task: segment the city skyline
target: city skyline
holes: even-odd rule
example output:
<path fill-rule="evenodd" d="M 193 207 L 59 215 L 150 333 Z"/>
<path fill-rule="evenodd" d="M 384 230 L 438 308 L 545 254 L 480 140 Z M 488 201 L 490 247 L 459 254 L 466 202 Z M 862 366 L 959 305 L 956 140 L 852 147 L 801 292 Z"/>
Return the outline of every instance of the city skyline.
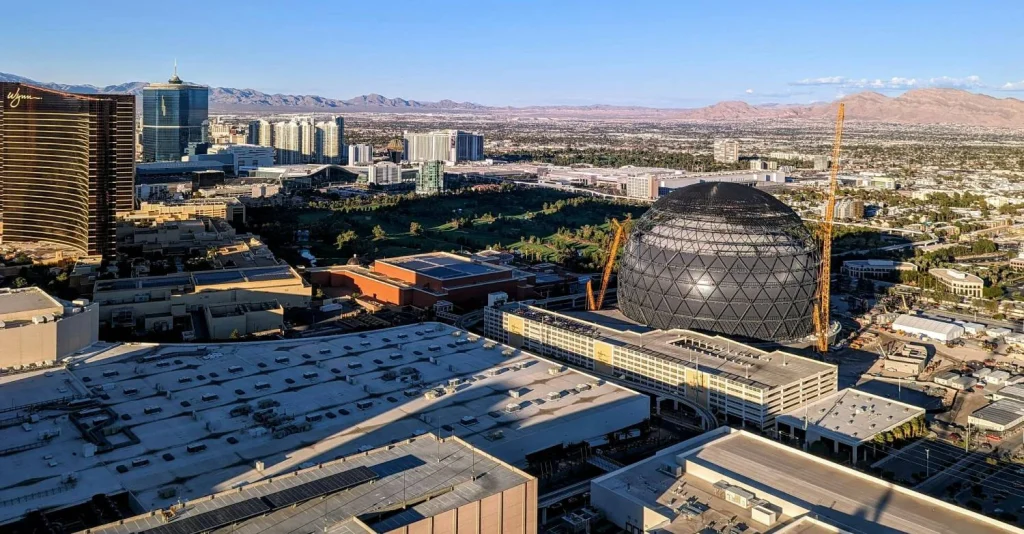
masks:
<path fill-rule="evenodd" d="M 210 58 L 202 31 L 137 24 L 154 16 L 146 6 L 113 14 L 70 3 L 61 8 L 70 14 L 57 22 L 40 8 L 28 7 L 20 12 L 26 23 L 10 31 L 24 53 L 6 60 L 0 70 L 44 81 L 101 85 L 165 79 L 170 65 L 177 58 L 184 79 L 205 85 L 256 89 L 265 93 L 312 94 L 337 99 L 372 93 L 425 101 L 448 99 L 491 105 L 579 105 L 598 104 L 682 108 L 738 99 L 754 103 L 803 103 L 828 100 L 865 89 L 894 95 L 913 88 L 952 87 L 1004 97 L 1024 91 L 1024 74 L 1014 67 L 1012 52 L 1024 43 L 1011 26 L 1024 7 L 1006 2 L 982 12 L 950 3 L 924 10 L 912 5 L 894 6 L 880 2 L 857 4 L 857 10 L 822 11 L 797 1 L 788 6 L 695 6 L 653 2 L 625 9 L 618 3 L 517 3 L 515 7 L 452 2 L 446 16 L 448 61 L 436 48 L 417 46 L 417 17 L 345 13 L 346 32 L 319 36 L 317 46 L 338 51 L 333 59 L 295 53 L 295 49 L 237 50 L 230 61 Z M 207 17 L 228 17 L 241 26 L 273 25 L 280 32 L 308 30 L 310 9 L 320 13 L 320 21 L 342 14 L 339 7 L 317 2 L 297 14 L 256 9 L 239 10 L 233 4 L 203 5 Z M 348 76 L 345 69 L 347 54 L 357 51 L 371 62 L 393 64 L 395 55 L 403 58 L 398 68 L 378 69 L 374 76 Z M 77 43 L 69 25 L 115 23 L 125 30 Z M 96 55 L 97 49 L 113 46 L 113 41 L 147 41 L 131 58 Z M 359 46 L 386 25 L 397 38 L 393 46 Z M 278 76 L 266 77 L 262 64 L 288 65 Z M 985 32 L 964 31 L 984 26 Z M 986 15 L 998 9 L 1000 18 Z"/>

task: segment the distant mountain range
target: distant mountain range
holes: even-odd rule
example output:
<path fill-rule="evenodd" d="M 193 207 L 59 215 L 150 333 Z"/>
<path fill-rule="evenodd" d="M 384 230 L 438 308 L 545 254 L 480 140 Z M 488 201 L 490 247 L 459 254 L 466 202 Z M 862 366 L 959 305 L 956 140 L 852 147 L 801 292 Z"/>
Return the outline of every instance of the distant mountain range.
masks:
<path fill-rule="evenodd" d="M 833 117 L 839 101 L 846 103 L 846 117 L 851 120 L 913 124 L 957 124 L 971 126 L 1007 128 L 1024 128 L 1024 101 L 1013 98 L 998 98 L 956 89 L 917 89 L 892 97 L 869 91 L 853 94 L 835 102 L 804 105 L 785 105 L 775 104 L 753 105 L 740 101 L 721 102 L 707 107 L 688 109 L 664 109 L 599 105 L 577 106 L 491 107 L 473 103 L 445 100 L 430 102 L 392 98 L 371 94 L 344 100 L 311 95 L 268 94 L 252 89 L 210 87 L 210 110 L 221 112 L 411 112 L 482 112 L 506 114 L 553 115 L 600 115 L 627 118 L 631 116 L 657 117 L 667 119 L 714 121 L 744 121 L 770 119 L 829 119 Z M 127 93 L 140 95 L 146 82 L 131 82 L 101 87 L 40 82 L 12 74 L 0 73 L 0 81 L 19 82 L 71 92 L 86 93 Z"/>

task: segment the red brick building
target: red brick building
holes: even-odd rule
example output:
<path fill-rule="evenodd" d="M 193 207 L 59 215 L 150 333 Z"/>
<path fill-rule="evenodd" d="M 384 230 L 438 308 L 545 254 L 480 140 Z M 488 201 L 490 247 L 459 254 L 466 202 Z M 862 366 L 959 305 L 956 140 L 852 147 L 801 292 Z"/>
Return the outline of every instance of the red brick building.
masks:
<path fill-rule="evenodd" d="M 310 270 L 310 281 L 324 288 L 338 288 L 363 295 L 388 304 L 427 308 L 442 300 L 452 302 L 458 309 L 474 309 L 486 305 L 488 293 L 504 292 L 514 299 L 532 298 L 535 275 L 507 266 L 475 261 L 459 255 L 439 252 L 377 260 L 368 268 L 354 265 L 334 266 Z"/>

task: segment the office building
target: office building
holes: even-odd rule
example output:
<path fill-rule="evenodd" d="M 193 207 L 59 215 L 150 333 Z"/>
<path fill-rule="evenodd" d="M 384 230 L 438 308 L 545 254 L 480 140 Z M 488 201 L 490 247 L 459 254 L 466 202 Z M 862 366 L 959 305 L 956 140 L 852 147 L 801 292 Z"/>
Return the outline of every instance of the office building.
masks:
<path fill-rule="evenodd" d="M 282 165 L 303 164 L 303 135 L 304 129 L 299 121 L 292 121 L 275 123 L 273 140 L 274 146 L 277 152 L 277 164 Z"/>
<path fill-rule="evenodd" d="M 836 200 L 834 208 L 834 218 L 840 220 L 860 220 L 864 218 L 865 214 L 865 206 L 862 200 L 851 198 L 844 198 Z"/>
<path fill-rule="evenodd" d="M 420 169 L 415 188 L 415 193 L 419 195 L 429 195 L 442 194 L 448 192 L 448 184 L 445 175 L 445 164 L 441 161 L 429 161 L 421 164 Z"/>
<path fill-rule="evenodd" d="M 385 187 L 402 183 L 402 167 L 389 161 L 369 165 L 367 169 L 367 183 L 370 185 Z"/>
<path fill-rule="evenodd" d="M 487 303 L 489 293 L 501 292 L 517 297 L 519 287 L 529 284 L 531 276 L 524 272 L 510 267 L 474 261 L 466 257 L 448 253 L 439 252 L 376 260 L 368 269 L 357 265 L 341 265 L 309 270 L 311 281 L 325 288 L 341 288 L 385 304 L 428 308 L 443 300 L 465 309 L 479 308 Z"/>
<path fill-rule="evenodd" d="M 837 390 L 837 366 L 778 350 L 769 352 L 722 337 L 706 335 L 683 329 L 659 330 L 635 323 L 615 310 L 559 313 L 515 302 L 485 309 L 485 335 L 511 346 L 564 361 L 577 367 L 657 396 L 659 401 L 684 402 L 702 416 L 750 426 L 762 430 L 774 427 L 775 417 Z"/>
<path fill-rule="evenodd" d="M 928 271 L 945 289 L 955 295 L 976 298 L 980 298 L 983 296 L 984 284 L 984 280 L 978 276 L 953 269 L 941 268 L 933 268 Z"/>
<path fill-rule="evenodd" d="M 0 472 L 6 473 L 5 506 L 0 507 L 0 531 L 32 532 L 31 524 L 56 524 L 61 516 L 73 518 L 60 524 L 68 531 L 80 531 L 114 520 L 108 527 L 124 533 L 151 531 L 154 525 L 192 532 L 232 530 L 204 522 L 195 531 L 186 529 L 205 511 L 224 510 L 224 501 L 266 500 L 266 517 L 237 518 L 236 533 L 302 531 L 312 517 L 331 519 L 331 527 L 353 515 L 386 533 L 406 525 L 442 530 L 450 506 L 474 519 L 470 526 L 488 525 L 502 517 L 519 533 L 530 532 L 530 501 L 523 501 L 527 525 L 514 520 L 523 478 L 507 466 L 526 467 L 528 455 L 638 427 L 650 416 L 649 398 L 634 391 L 444 324 L 430 322 L 349 334 L 240 343 L 166 344 L 103 344 L 76 357 L 76 365 L 10 377 L 0 374 L 0 390 L 9 419 L 38 403 L 65 417 L 49 417 L 30 434 L 20 425 L 0 427 L 0 443 L 10 444 L 0 459 Z M 361 481 L 334 476 L 359 467 L 371 469 L 376 481 L 369 488 Z M 320 488 L 311 499 L 281 500 L 281 490 L 312 488 Z M 43 430 L 59 435 L 54 439 L 38 439 Z M 10 446 L 28 443 L 34 447 L 11 451 Z M 95 503 L 102 503 L 106 512 L 97 515 Z M 92 386 L 103 390 L 103 396 L 93 395 Z M 439 444 L 430 433 L 444 436 Z"/>
<path fill-rule="evenodd" d="M 30 365 L 48 365 L 98 342 L 98 328 L 99 306 L 83 300 L 68 304 L 55 299 L 36 286 L 22 289 L 0 289 L 0 370 L 20 369 Z"/>
<path fill-rule="evenodd" d="M 904 271 L 918 271 L 917 266 L 913 263 L 889 260 L 873 259 L 867 259 L 863 260 L 844 260 L 840 272 L 854 278 L 879 278 L 884 279 L 890 277 L 899 272 Z"/>
<path fill-rule="evenodd" d="M 405 152 L 405 160 L 417 163 L 437 160 L 452 164 L 463 161 L 478 161 L 483 159 L 483 135 L 476 134 L 455 130 L 444 130 L 425 133 L 404 132 Z"/>
<path fill-rule="evenodd" d="M 679 534 L 707 533 L 709 525 L 746 525 L 744 532 L 769 532 L 779 534 L 810 534 L 887 533 L 925 534 L 948 533 L 995 534 L 1020 533 L 1015 526 L 968 509 L 747 432 L 725 427 L 660 451 L 652 457 L 591 480 L 591 505 L 604 513 L 606 519 L 627 532 L 653 532 Z"/>
<path fill-rule="evenodd" d="M 165 161 L 179 161 L 185 153 L 189 144 L 205 142 L 206 136 L 205 130 L 208 123 L 208 107 L 209 91 L 208 87 L 183 82 L 178 76 L 175 68 L 175 74 L 165 83 L 150 84 L 143 89 L 142 140 L 143 149 L 142 160 L 146 162 Z"/>
<path fill-rule="evenodd" d="M 626 192 L 628 197 L 633 198 L 654 200 L 658 198 L 660 181 L 656 176 L 648 174 L 642 174 L 644 175 L 630 176 L 626 178 Z"/>
<path fill-rule="evenodd" d="M 81 254 L 112 256 L 115 252 L 116 215 L 132 210 L 134 196 L 135 148 L 135 100 L 133 95 L 82 95 L 40 88 L 18 83 L 0 83 L 0 211 L 2 219 L 2 238 L 5 243 L 45 241 L 68 247 Z"/>
<path fill-rule="evenodd" d="M 176 526 L 200 524 L 204 531 L 224 527 L 236 533 L 293 534 L 297 525 L 317 525 L 316 531 L 373 534 L 536 534 L 538 530 L 537 506 L 538 482 L 535 477 L 477 449 L 458 437 L 439 438 L 436 434 L 422 434 L 385 447 L 322 463 L 245 487 L 246 501 L 239 501 L 238 490 L 232 489 L 182 502 L 168 508 Z M 92 529 L 90 534 L 122 534 L 126 532 L 151 532 L 167 525 L 163 513 L 147 513 Z M 179 529 L 180 534 L 189 534 L 193 531 Z"/>
<path fill-rule="evenodd" d="M 341 117 L 334 117 L 329 120 L 316 123 L 316 129 L 315 133 L 316 137 L 315 147 L 316 157 L 315 161 L 325 164 L 334 164 L 339 165 L 344 164 L 348 156 L 345 152 L 344 137 L 344 119 Z"/>
<path fill-rule="evenodd" d="M 777 161 L 757 159 L 751 159 L 750 162 L 750 170 L 755 171 L 772 170 L 770 171 L 778 170 L 779 166 Z"/>
<path fill-rule="evenodd" d="M 721 163 L 736 163 L 739 159 L 739 144 L 737 140 L 731 139 L 716 139 L 713 145 L 713 156 L 715 161 Z"/>
<path fill-rule="evenodd" d="M 821 155 L 816 155 L 812 157 L 813 165 L 813 169 L 816 171 L 823 171 L 828 170 L 830 160 L 829 156 Z"/>
<path fill-rule="evenodd" d="M 371 146 L 367 144 L 355 144 L 351 145 L 348 145 L 348 165 L 361 165 L 373 163 L 373 150 Z"/>

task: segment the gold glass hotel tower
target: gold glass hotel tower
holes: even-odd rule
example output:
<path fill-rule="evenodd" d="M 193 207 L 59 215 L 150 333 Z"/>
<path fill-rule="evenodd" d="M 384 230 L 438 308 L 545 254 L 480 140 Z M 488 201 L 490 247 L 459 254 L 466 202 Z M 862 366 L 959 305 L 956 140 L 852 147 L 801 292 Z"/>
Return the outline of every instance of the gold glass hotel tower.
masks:
<path fill-rule="evenodd" d="M 68 246 L 83 254 L 111 256 L 115 253 L 116 215 L 132 209 L 134 196 L 135 96 L 128 95 L 74 94 L 17 83 L 0 83 L 0 222 L 3 242 L 47 241 Z"/>

